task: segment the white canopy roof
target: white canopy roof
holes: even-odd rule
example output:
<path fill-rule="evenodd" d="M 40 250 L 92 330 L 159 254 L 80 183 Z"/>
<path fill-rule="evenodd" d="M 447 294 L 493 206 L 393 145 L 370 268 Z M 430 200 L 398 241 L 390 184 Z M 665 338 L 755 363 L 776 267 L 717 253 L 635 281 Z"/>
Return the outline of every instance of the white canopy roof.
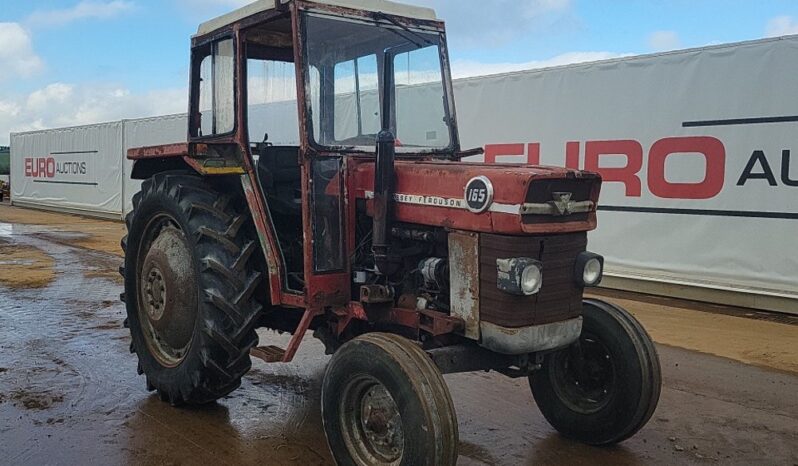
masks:
<path fill-rule="evenodd" d="M 311 0 L 315 3 L 345 7 L 362 10 L 371 11 L 424 20 L 437 20 L 435 12 L 429 8 L 407 5 L 386 0 Z M 255 14 L 276 8 L 277 2 L 286 3 L 290 0 L 257 0 L 250 4 L 236 10 L 201 24 L 198 28 L 197 35 L 203 35 Z"/>

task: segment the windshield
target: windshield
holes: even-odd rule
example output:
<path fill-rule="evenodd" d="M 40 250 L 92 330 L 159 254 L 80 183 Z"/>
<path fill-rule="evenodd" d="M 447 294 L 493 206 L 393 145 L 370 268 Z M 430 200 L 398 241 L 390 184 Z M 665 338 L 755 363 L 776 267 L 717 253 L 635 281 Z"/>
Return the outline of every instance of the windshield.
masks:
<path fill-rule="evenodd" d="M 381 131 L 383 86 L 386 65 L 393 82 L 388 94 L 391 100 L 390 129 L 396 137 L 397 152 L 422 152 L 448 149 L 452 145 L 449 112 L 443 78 L 439 33 L 410 29 L 385 21 L 363 21 L 308 13 L 305 17 L 305 46 L 308 107 L 310 111 L 310 136 L 317 145 L 329 148 L 374 151 L 377 132 Z"/>

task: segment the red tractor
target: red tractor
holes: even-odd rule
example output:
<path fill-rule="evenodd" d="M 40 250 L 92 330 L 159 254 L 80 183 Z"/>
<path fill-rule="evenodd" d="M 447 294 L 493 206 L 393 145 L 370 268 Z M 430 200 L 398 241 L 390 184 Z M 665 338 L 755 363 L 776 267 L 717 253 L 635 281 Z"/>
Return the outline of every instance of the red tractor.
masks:
<path fill-rule="evenodd" d="M 480 153 L 460 148 L 444 26 L 432 10 L 379 0 L 261 0 L 201 25 L 192 39 L 188 143 L 130 149 L 134 179 L 144 180 L 128 217 L 123 274 L 131 344 L 148 387 L 172 405 L 209 403 L 237 389 L 254 356 L 269 362 L 290 362 L 309 329 L 332 355 L 322 385 L 322 417 L 332 455 L 341 464 L 451 465 L 457 459 L 458 431 L 454 408 L 442 374 L 491 369 L 512 377 L 528 377 L 533 397 L 546 419 L 563 435 L 594 445 L 614 444 L 633 435 L 649 420 L 657 404 L 661 385 L 657 352 L 645 330 L 629 313 L 612 304 L 583 298 L 584 289 L 600 283 L 604 258 L 586 251 L 588 231 L 594 229 L 601 179 L 593 173 L 551 167 L 465 163 L 462 158 Z M 288 347 L 257 346 L 260 326 L 293 334 Z"/>

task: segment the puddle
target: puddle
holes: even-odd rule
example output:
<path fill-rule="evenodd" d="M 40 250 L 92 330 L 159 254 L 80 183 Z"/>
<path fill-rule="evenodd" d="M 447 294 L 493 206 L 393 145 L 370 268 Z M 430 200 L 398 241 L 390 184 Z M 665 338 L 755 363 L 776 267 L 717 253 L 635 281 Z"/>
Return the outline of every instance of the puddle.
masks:
<path fill-rule="evenodd" d="M 47 231 L 48 228 L 38 225 L 31 225 L 1 222 L 0 223 L 0 238 L 8 238 L 39 231 Z"/>
<path fill-rule="evenodd" d="M 13 224 L 5 223 L 0 222 L 0 237 L 9 237 L 13 235 Z"/>
<path fill-rule="evenodd" d="M 31 260 L 0 260 L 0 266 L 31 266 L 35 264 L 35 261 Z"/>

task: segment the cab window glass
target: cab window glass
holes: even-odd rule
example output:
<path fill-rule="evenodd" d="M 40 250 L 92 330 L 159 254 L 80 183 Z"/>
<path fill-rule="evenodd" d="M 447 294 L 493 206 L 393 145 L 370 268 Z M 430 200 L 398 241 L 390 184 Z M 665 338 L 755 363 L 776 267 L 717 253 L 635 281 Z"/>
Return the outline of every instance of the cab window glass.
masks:
<path fill-rule="evenodd" d="M 198 108 L 200 115 L 199 136 L 225 134 L 233 131 L 235 124 L 235 103 L 234 80 L 235 76 L 233 39 L 225 39 L 212 44 L 211 53 L 202 59 L 199 69 L 199 96 Z"/>
<path fill-rule="evenodd" d="M 287 146 L 299 145 L 299 133 L 295 68 L 293 63 L 280 61 L 270 60 L 248 59 L 247 64 L 247 101 L 249 136 L 250 142 L 260 142 L 268 140 L 271 144 Z"/>
<path fill-rule="evenodd" d="M 343 141 L 360 138 L 366 144 L 371 144 L 380 130 L 381 124 L 379 110 L 378 75 L 376 55 L 372 54 L 336 64 L 334 71 L 335 80 L 334 137 L 335 141 Z"/>
<path fill-rule="evenodd" d="M 426 147 L 447 147 L 450 143 L 450 134 L 446 112 L 445 92 L 442 77 L 439 46 L 435 44 L 396 55 L 394 59 L 395 84 L 396 88 L 395 99 L 396 117 L 397 121 L 395 137 L 405 146 Z"/>
<path fill-rule="evenodd" d="M 234 90 L 234 57 L 233 42 L 231 38 L 217 43 L 214 65 L 214 71 L 215 93 L 214 98 L 215 106 L 214 110 L 215 128 L 215 134 L 222 134 L 231 132 L 234 128 L 235 117 Z"/>

